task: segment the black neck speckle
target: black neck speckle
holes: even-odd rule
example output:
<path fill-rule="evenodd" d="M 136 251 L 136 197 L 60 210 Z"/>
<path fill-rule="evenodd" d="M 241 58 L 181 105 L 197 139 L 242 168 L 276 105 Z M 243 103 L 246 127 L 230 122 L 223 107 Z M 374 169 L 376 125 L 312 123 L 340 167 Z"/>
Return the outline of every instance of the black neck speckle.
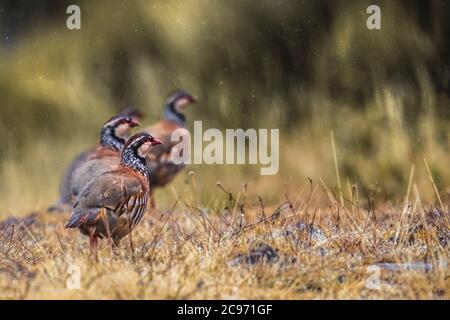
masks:
<path fill-rule="evenodd" d="M 115 131 L 116 130 L 112 127 L 107 126 L 103 128 L 102 127 L 100 144 L 104 147 L 110 149 L 118 151 L 121 151 L 124 146 L 125 142 L 125 140 L 116 136 Z"/>
<path fill-rule="evenodd" d="M 147 166 L 145 158 L 140 157 L 138 154 L 136 149 L 132 148 L 127 148 L 123 150 L 122 155 L 121 163 L 122 165 L 130 168 L 138 172 L 144 176 L 147 180 L 148 181 L 149 180 Z"/>
<path fill-rule="evenodd" d="M 166 105 L 164 111 L 164 118 L 169 121 L 174 122 L 181 126 L 185 127 L 186 125 L 186 119 L 185 115 L 177 111 L 175 107 L 175 102 L 173 102 Z"/>

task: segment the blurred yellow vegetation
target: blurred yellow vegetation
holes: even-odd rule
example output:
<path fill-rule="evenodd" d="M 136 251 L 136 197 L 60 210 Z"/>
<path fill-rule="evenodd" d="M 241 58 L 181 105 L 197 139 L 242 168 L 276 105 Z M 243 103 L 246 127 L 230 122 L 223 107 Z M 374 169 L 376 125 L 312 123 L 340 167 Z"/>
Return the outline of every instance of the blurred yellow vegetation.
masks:
<path fill-rule="evenodd" d="M 204 127 L 233 128 L 241 127 L 280 128 L 280 174 L 274 177 L 258 176 L 258 170 L 249 166 L 192 166 L 177 178 L 174 186 L 156 194 L 162 206 L 173 201 L 176 190 L 191 186 L 187 173 L 192 169 L 196 174 L 197 186 L 207 199 L 217 180 L 235 187 L 248 181 L 253 187 L 249 189 L 253 196 L 260 195 L 271 202 L 278 202 L 287 191 L 299 189 L 310 176 L 317 184 L 320 178 L 332 189 L 337 185 L 329 131 L 334 132 L 340 177 L 344 180 L 366 185 L 384 199 L 403 200 L 411 167 L 415 165 L 414 181 L 418 186 L 423 200 L 436 204 L 436 194 L 423 162 L 426 157 L 439 193 L 447 204 L 449 196 L 450 104 L 448 97 L 437 93 L 428 65 L 438 64 L 436 33 L 425 33 L 407 7 L 399 2 L 382 2 L 382 31 L 371 31 L 365 28 L 367 1 L 326 2 L 318 1 L 283 2 L 265 1 L 191 1 L 82 1 L 82 30 L 70 31 L 65 28 L 65 9 L 58 15 L 32 22 L 29 29 L 19 34 L 12 44 L 0 42 L 0 217 L 46 207 L 56 198 L 59 178 L 72 155 L 97 142 L 99 128 L 106 119 L 123 107 L 136 106 L 147 113 L 146 124 L 159 119 L 164 98 L 173 89 L 181 87 L 200 95 L 202 102 L 187 113 L 189 121 L 204 120 Z"/>

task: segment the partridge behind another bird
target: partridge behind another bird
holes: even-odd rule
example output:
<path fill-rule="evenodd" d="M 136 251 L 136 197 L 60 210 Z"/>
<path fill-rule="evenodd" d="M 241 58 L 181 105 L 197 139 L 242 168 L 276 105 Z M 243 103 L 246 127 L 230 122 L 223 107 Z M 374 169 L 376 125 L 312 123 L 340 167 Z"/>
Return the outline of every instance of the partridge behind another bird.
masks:
<path fill-rule="evenodd" d="M 131 137 L 126 144 L 121 154 L 121 162 L 117 169 L 105 173 L 93 179 L 82 191 L 76 200 L 71 218 L 64 227 L 69 228 L 79 228 L 82 234 L 89 236 L 91 248 L 96 249 L 98 238 L 110 237 L 116 247 L 122 238 L 131 232 L 141 220 L 146 210 L 150 187 L 147 167 L 145 157 L 155 145 L 161 144 L 160 140 L 153 138 L 149 133 L 140 133 Z"/>
<path fill-rule="evenodd" d="M 167 99 L 164 106 L 164 119 L 143 130 L 158 138 L 164 143 L 152 149 L 146 159 L 150 178 L 153 187 L 160 187 L 164 186 L 173 180 L 177 174 L 185 168 L 185 164 L 176 164 L 171 161 L 171 155 L 174 148 L 178 143 L 170 140 L 173 132 L 178 129 L 186 129 L 186 118 L 184 114 L 185 107 L 197 102 L 197 98 L 183 90 L 178 90 L 171 94 Z M 155 207 L 153 194 L 151 192 L 151 201 L 152 207 Z"/>
<path fill-rule="evenodd" d="M 138 126 L 139 124 L 136 119 L 125 116 L 117 116 L 110 119 L 102 128 L 100 136 L 100 144 L 93 154 L 89 155 L 88 159 L 83 163 L 74 171 L 70 180 L 70 185 L 71 199 L 75 199 L 84 187 L 88 184 L 90 180 L 100 175 L 105 172 L 109 171 L 120 164 L 120 153 L 125 143 L 125 139 L 128 135 L 132 128 Z"/>
<path fill-rule="evenodd" d="M 95 156 L 96 153 L 102 145 L 102 141 L 109 141 L 114 140 L 114 132 L 111 130 L 102 131 L 106 128 L 102 127 L 101 135 L 110 135 L 110 137 L 102 137 L 99 146 L 87 150 L 75 156 L 74 158 L 66 170 L 60 184 L 59 191 L 59 197 L 54 208 L 59 209 L 72 205 L 73 196 L 71 188 L 72 178 L 75 171 L 91 158 Z M 115 118 L 126 117 L 130 118 L 135 123 L 133 126 L 139 125 L 139 119 L 143 116 L 143 113 L 133 108 L 127 108 L 115 117 L 110 119 L 108 122 L 109 123 Z M 124 139 L 128 138 L 127 134 L 122 137 L 116 137 L 120 140 L 113 144 L 115 145 L 118 143 L 124 144 Z M 120 149 L 117 153 L 118 160 L 120 158 Z M 102 147 L 109 148 L 109 144 Z M 115 148 L 113 145 L 111 148 Z"/>

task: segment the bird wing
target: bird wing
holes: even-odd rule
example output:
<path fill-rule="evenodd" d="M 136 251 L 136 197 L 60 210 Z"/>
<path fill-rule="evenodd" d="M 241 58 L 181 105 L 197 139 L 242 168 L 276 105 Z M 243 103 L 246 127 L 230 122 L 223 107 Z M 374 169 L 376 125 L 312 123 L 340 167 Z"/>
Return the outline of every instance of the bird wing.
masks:
<path fill-rule="evenodd" d="M 129 176 L 119 172 L 112 171 L 106 173 L 91 181 L 83 190 L 78 197 L 78 201 L 82 206 L 87 208 L 98 207 L 106 208 L 115 211 L 126 204 L 129 199 L 138 195 L 142 189 L 142 184 L 135 176 Z"/>
<path fill-rule="evenodd" d="M 94 158 L 85 162 L 78 169 L 74 171 L 71 182 L 71 192 L 73 197 L 77 197 L 81 192 L 88 184 L 92 180 L 97 177 L 103 174 L 112 170 L 120 164 L 120 158 L 117 154 L 116 156 L 107 157 L 103 158 Z"/>
<path fill-rule="evenodd" d="M 99 217 L 100 209 L 106 209 L 118 218 L 125 215 L 128 225 L 132 229 L 139 223 L 145 213 L 147 205 L 149 186 L 145 179 L 130 169 L 119 168 L 116 170 L 105 173 L 91 181 L 82 191 L 75 202 L 72 215 L 65 227 L 72 228 L 85 224 L 95 224 Z"/>
<path fill-rule="evenodd" d="M 76 170 L 85 163 L 88 159 L 95 151 L 95 149 L 89 149 L 79 154 L 74 158 L 69 166 L 66 170 L 62 179 L 59 190 L 60 194 L 60 197 L 58 201 L 59 205 L 66 204 L 70 204 L 72 200 L 72 195 L 71 188 L 72 178 Z"/>

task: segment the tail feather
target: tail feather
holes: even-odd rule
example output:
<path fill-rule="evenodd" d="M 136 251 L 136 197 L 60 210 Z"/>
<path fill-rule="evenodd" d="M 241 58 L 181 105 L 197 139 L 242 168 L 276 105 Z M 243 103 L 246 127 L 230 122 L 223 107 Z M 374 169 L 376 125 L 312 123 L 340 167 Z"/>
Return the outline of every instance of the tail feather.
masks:
<path fill-rule="evenodd" d="M 65 228 L 78 228 L 82 223 L 81 218 L 83 217 L 79 214 L 73 213 L 69 220 L 65 225 Z"/>
<path fill-rule="evenodd" d="M 73 212 L 72 211 L 72 215 L 69 220 L 65 225 L 65 228 L 77 228 L 84 224 L 92 225 L 97 219 L 101 208 L 91 208 L 89 209 L 81 210 L 77 210 Z"/>

